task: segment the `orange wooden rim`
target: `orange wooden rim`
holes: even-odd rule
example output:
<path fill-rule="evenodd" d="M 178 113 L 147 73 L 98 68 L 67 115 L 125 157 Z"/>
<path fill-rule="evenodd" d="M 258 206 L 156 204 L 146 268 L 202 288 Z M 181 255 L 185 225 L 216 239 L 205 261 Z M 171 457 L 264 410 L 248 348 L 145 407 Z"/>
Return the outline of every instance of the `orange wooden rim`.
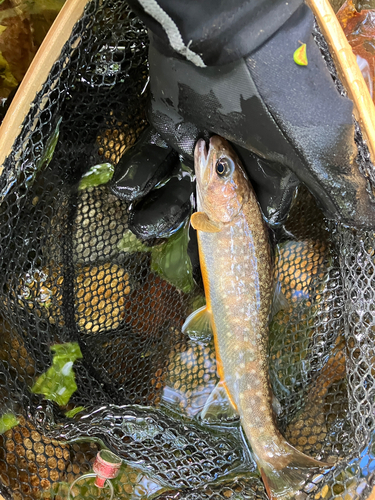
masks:
<path fill-rule="evenodd" d="M 367 499 L 368 500 L 375 500 L 375 487 L 374 487 L 369 496 Z"/>
<path fill-rule="evenodd" d="M 349 96 L 354 104 L 354 112 L 360 126 L 370 152 L 372 162 L 375 166 L 375 107 L 368 89 L 357 63 L 356 58 L 349 44 L 338 20 L 328 0 L 306 0 L 315 15 L 321 30 L 326 39 L 335 62 L 341 80 Z"/>
<path fill-rule="evenodd" d="M 2 174 L 4 161 L 11 151 L 14 143 L 21 130 L 21 126 L 33 100 L 47 79 L 53 64 L 59 58 L 62 48 L 70 36 L 75 23 L 82 17 L 83 11 L 89 0 L 67 0 L 54 22 L 33 60 L 26 74 L 21 83 L 1 125 L 0 130 L 0 174 Z"/>

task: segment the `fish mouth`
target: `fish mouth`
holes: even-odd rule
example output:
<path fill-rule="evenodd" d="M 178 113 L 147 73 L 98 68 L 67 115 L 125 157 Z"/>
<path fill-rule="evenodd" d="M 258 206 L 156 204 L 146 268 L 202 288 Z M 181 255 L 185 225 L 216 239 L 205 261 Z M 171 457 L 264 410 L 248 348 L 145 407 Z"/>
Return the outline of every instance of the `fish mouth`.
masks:
<path fill-rule="evenodd" d="M 195 159 L 199 164 L 203 158 L 205 163 L 207 161 L 208 153 L 206 142 L 204 139 L 199 139 L 196 144 L 195 149 Z"/>
<path fill-rule="evenodd" d="M 196 144 L 194 152 L 194 164 L 196 179 L 197 186 L 196 187 L 196 195 L 197 209 L 201 210 L 203 206 L 203 197 L 204 183 L 205 175 L 208 169 L 209 157 L 209 151 L 207 147 L 205 139 L 199 139 Z"/>
<path fill-rule="evenodd" d="M 194 164 L 197 181 L 201 180 L 207 167 L 208 161 L 209 152 L 206 143 L 205 139 L 199 139 L 196 144 L 194 152 Z"/>

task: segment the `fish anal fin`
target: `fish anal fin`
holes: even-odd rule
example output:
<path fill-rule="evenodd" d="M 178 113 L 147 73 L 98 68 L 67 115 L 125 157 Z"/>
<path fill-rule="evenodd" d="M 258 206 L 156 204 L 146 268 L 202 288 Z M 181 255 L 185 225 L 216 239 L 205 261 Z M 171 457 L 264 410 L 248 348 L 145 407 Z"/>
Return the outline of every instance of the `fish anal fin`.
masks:
<path fill-rule="evenodd" d="M 273 464 L 261 459 L 258 460 L 258 466 L 268 495 L 271 500 L 288 500 L 295 499 L 298 492 L 312 482 L 313 477 L 331 467 L 332 465 L 314 459 L 304 454 L 285 442 L 283 454 L 287 453 L 283 458 L 282 463 L 287 459 L 287 465 L 281 468 L 279 468 Z"/>
<path fill-rule="evenodd" d="M 192 226 L 195 230 L 199 230 L 205 232 L 213 233 L 220 232 L 221 229 L 218 224 L 209 219 L 209 217 L 203 212 L 196 212 L 191 215 L 190 221 Z"/>
<path fill-rule="evenodd" d="M 205 306 L 204 306 L 191 313 L 188 317 L 182 327 L 182 332 L 187 335 L 188 335 L 190 339 L 197 342 L 206 343 L 210 342 L 213 334 L 212 330 L 211 321 L 211 315 Z"/>
<path fill-rule="evenodd" d="M 238 417 L 236 410 L 232 403 L 230 399 L 224 382 L 220 381 L 213 390 L 208 398 L 202 411 L 200 415 L 201 419 L 206 421 L 213 422 L 225 420 L 232 420 Z"/>

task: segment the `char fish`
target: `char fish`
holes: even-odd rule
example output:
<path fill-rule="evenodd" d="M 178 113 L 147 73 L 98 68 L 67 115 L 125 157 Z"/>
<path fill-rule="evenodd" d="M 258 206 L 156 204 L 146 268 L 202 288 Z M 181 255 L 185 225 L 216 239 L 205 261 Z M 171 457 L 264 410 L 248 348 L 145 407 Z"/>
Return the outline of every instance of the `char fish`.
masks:
<path fill-rule="evenodd" d="M 273 289 L 271 253 L 268 235 L 255 194 L 235 153 L 225 139 L 215 136 L 210 139 L 208 151 L 204 140 L 199 140 L 195 149 L 195 167 L 197 183 L 197 200 L 198 212 L 192 215 L 191 224 L 197 230 L 200 262 L 206 297 L 206 306 L 193 313 L 186 321 L 183 328 L 185 332 L 211 328 L 214 335 L 218 372 L 220 382 L 217 392 L 225 391 L 232 405 L 239 415 L 243 429 L 250 444 L 269 497 L 273 499 L 292 498 L 311 475 L 327 465 L 299 452 L 286 441 L 276 427 L 268 371 L 268 323 Z"/>

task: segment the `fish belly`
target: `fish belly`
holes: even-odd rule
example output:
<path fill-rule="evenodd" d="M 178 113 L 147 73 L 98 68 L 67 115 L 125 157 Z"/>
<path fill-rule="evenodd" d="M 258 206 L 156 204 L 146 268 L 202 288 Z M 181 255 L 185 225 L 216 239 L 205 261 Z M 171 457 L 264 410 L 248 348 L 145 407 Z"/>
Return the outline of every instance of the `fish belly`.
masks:
<path fill-rule="evenodd" d="M 270 251 L 267 233 L 260 216 L 254 216 L 254 210 L 245 208 L 244 212 L 230 225 L 225 226 L 220 232 L 214 233 L 198 232 L 198 238 L 201 266 L 207 302 L 207 309 L 211 314 L 215 343 L 218 373 L 228 393 L 229 398 L 236 408 L 241 418 L 241 423 L 258 465 L 269 497 L 273 500 L 283 500 L 295 498 L 295 494 L 306 482 L 316 470 L 320 470 L 328 465 L 305 455 L 294 448 L 285 440 L 275 425 L 272 408 L 272 397 L 268 374 L 268 320 L 272 290 L 273 291 Z"/>
<path fill-rule="evenodd" d="M 265 427 L 274 427 L 272 423 L 272 409 L 268 378 L 267 350 L 268 336 L 268 319 L 272 285 L 270 252 L 267 233 L 261 220 L 254 231 L 244 214 L 237 218 L 233 224 L 226 226 L 218 233 L 199 233 L 198 238 L 206 272 L 204 278 L 207 301 L 212 312 L 216 351 L 219 373 L 226 387 L 230 397 L 241 417 L 245 431 L 249 440 L 260 439 L 265 435 Z"/>

